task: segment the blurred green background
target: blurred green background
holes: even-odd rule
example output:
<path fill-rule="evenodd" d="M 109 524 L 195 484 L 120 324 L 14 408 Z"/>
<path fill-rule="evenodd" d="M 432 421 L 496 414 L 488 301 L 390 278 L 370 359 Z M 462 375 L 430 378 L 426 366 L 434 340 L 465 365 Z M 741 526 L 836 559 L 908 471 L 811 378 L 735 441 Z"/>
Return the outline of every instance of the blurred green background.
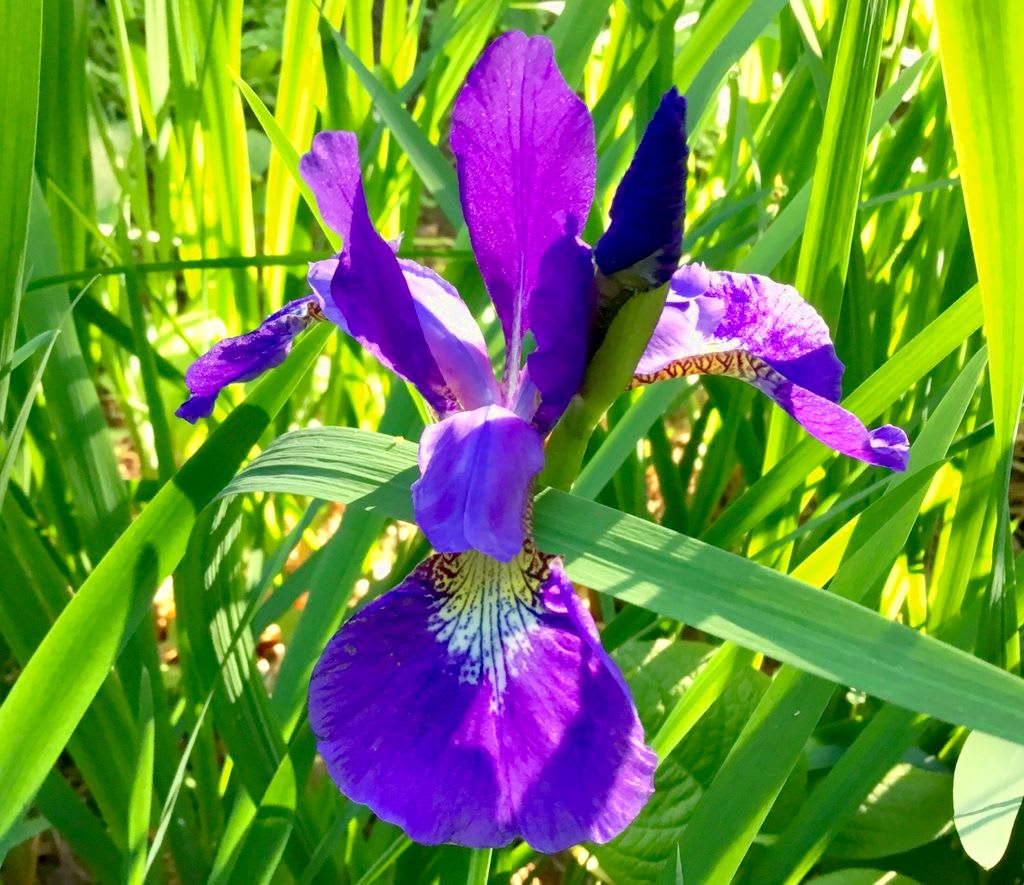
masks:
<path fill-rule="evenodd" d="M 1022 881 L 1024 841 L 1012 831 L 1024 786 L 1024 706 L 1015 569 L 1024 489 L 1013 458 L 1024 370 L 1018 288 L 1024 272 L 1024 77 L 1016 64 L 1024 3 L 994 0 L 323 0 L 0 0 L 0 560 L 0 878 L 5 882 L 679 883 L 1005 883 Z M 622 395 L 594 434 L 574 494 L 540 503 L 538 533 L 546 548 L 563 552 L 626 676 L 661 762 L 654 800 L 619 839 L 544 857 L 521 843 L 491 852 L 421 847 L 339 794 L 316 757 L 304 709 L 308 675 L 326 640 L 350 612 L 393 585 L 428 549 L 401 505 L 345 506 L 414 463 L 395 437 L 416 441 L 427 413 L 416 395 L 347 339 L 319 328 L 263 383 L 225 390 L 211 420 L 193 427 L 173 418 L 188 363 L 223 335 L 238 334 L 305 289 L 305 265 L 333 250 L 295 171 L 316 130 L 345 128 L 359 134 L 369 210 L 382 232 L 458 286 L 498 350 L 501 336 L 468 247 L 447 140 L 448 114 L 466 73 L 490 38 L 514 28 L 551 37 L 564 75 L 592 107 L 600 159 L 589 241 L 603 230 L 612 193 L 661 94 L 673 84 L 688 96 L 691 156 L 684 252 L 716 268 L 764 273 L 794 285 L 827 319 L 846 367 L 844 403 L 866 420 L 904 425 L 914 443 L 911 471 L 899 479 L 831 455 L 753 391 L 727 379 L 685 379 Z M 279 442 L 277 461 L 240 479 L 212 506 L 250 451 L 301 427 L 314 429 Z M 312 481 L 317 439 L 338 445 L 333 480 Z M 315 436 L 335 424 L 366 432 Z"/>

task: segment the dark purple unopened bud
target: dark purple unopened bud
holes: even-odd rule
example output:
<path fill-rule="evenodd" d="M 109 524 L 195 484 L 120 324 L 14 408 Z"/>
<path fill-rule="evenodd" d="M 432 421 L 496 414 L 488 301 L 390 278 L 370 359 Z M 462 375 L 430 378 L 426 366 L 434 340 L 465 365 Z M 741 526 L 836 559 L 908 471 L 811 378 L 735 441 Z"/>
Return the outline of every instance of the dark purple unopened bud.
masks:
<path fill-rule="evenodd" d="M 681 257 L 687 171 L 686 120 L 686 101 L 674 88 L 666 92 L 648 125 L 632 160 L 616 191 L 612 204 L 608 229 L 595 246 L 597 319 L 591 341 L 591 353 L 600 346 L 615 315 L 634 294 L 655 289 L 667 282 L 675 271 Z"/>

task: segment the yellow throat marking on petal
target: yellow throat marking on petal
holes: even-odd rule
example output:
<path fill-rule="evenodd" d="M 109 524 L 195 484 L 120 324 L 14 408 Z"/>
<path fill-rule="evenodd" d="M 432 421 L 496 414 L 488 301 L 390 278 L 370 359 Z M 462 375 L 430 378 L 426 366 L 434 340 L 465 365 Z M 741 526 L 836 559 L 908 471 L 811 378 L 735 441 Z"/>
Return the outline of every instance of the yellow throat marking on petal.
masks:
<path fill-rule="evenodd" d="M 504 563 L 474 551 L 457 554 L 439 554 L 428 559 L 429 579 L 441 596 L 441 601 L 430 617 L 428 628 L 446 648 L 451 658 L 461 661 L 459 680 L 471 684 L 489 683 L 493 690 L 492 707 L 499 706 L 510 676 L 516 675 L 516 657 L 531 646 L 530 634 L 537 630 L 542 612 L 539 590 L 549 573 L 549 562 L 528 541 L 522 552 L 510 562 Z"/>

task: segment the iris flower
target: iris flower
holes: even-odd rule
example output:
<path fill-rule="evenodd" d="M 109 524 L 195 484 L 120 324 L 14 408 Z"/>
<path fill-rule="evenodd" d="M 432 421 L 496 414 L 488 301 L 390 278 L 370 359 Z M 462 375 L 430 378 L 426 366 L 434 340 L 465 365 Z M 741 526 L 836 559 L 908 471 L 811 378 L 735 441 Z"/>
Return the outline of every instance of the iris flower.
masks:
<path fill-rule="evenodd" d="M 579 238 L 593 200 L 596 164 L 593 125 L 587 108 L 564 82 L 547 39 L 510 32 L 494 42 L 472 69 L 454 107 L 450 141 L 456 160 L 462 205 L 478 265 L 504 331 L 506 363 L 499 379 L 494 376 L 483 336 L 457 292 L 431 269 L 401 258 L 371 224 L 362 187 L 355 136 L 344 132 L 320 132 L 299 165 L 325 220 L 343 239 L 342 254 L 310 266 L 311 295 L 287 305 L 254 332 L 219 343 L 185 376 L 192 396 L 178 413 L 189 419 L 208 413 L 219 388 L 280 363 L 301 327 L 326 316 L 421 392 L 439 419 L 424 430 L 419 448 L 420 477 L 412 488 L 416 520 L 435 550 L 397 587 L 354 614 L 330 640 L 311 677 L 309 718 L 328 771 L 343 792 L 422 843 L 452 842 L 475 847 L 500 846 L 519 836 L 540 851 L 556 851 L 582 841 L 607 841 L 625 828 L 652 794 L 656 755 L 648 748 L 629 690 L 557 557 L 537 549 L 530 535 L 530 492 L 544 461 L 544 439 L 579 389 L 588 358 L 617 307 L 633 293 L 672 283 L 664 312 L 636 373 L 635 384 L 696 372 L 734 375 L 757 385 L 824 442 L 849 455 L 899 470 L 906 465 L 906 437 L 894 427 L 871 432 L 837 405 L 841 369 L 821 318 L 791 289 L 759 277 L 710 272 L 698 265 L 679 266 L 686 166 L 684 103 L 673 89 L 664 96 L 613 199 L 609 229 L 593 250 Z"/>

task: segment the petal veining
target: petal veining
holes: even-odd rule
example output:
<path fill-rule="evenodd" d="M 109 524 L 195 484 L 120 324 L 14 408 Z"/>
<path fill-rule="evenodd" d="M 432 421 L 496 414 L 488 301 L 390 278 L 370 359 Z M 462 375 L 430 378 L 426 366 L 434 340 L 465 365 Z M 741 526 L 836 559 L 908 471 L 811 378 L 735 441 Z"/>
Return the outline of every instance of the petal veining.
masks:
<path fill-rule="evenodd" d="M 634 376 L 634 385 L 693 374 L 717 374 L 739 378 L 762 390 L 816 438 L 838 452 L 868 463 L 896 470 L 906 470 L 910 446 L 904 431 L 889 424 L 870 431 L 855 415 L 838 405 L 843 367 L 835 353 L 826 324 L 792 287 L 781 285 L 765 277 L 704 270 L 690 266 L 677 273 L 663 314 Z"/>
<path fill-rule="evenodd" d="M 565 82 L 555 62 L 552 44 L 546 37 L 513 32 L 502 35 L 489 46 L 469 74 L 453 109 L 450 143 L 456 158 L 462 205 L 479 267 L 504 328 L 511 374 L 518 374 L 521 341 L 529 326 L 528 305 L 538 285 L 542 258 L 555 241 L 582 233 L 594 194 L 596 162 L 593 126 L 588 109 Z"/>
<path fill-rule="evenodd" d="M 557 559 L 539 554 L 530 544 L 511 563 L 500 563 L 475 553 L 430 556 L 400 586 L 352 617 L 330 641 L 315 669 L 310 688 L 310 721 L 329 771 L 343 792 L 424 843 L 454 842 L 475 847 L 497 847 L 519 836 L 541 851 L 557 851 L 584 840 L 608 841 L 632 820 L 651 794 L 655 755 L 644 743 L 642 729 L 621 673 L 600 646 L 594 626 Z"/>

